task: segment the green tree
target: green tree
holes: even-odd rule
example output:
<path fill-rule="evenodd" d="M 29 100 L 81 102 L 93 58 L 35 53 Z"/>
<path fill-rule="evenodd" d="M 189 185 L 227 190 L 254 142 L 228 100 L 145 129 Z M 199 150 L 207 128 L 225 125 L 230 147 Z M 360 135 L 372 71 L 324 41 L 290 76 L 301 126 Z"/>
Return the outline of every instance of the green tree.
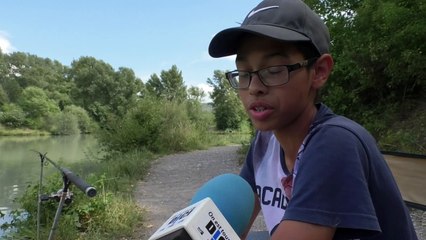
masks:
<path fill-rule="evenodd" d="M 123 116 L 125 112 L 134 102 L 136 98 L 136 94 L 141 90 L 141 83 L 140 79 L 136 78 L 133 70 L 126 68 L 120 68 L 118 72 L 115 72 L 111 65 L 91 57 L 81 57 L 79 60 L 72 62 L 69 77 L 73 84 L 72 95 L 73 102 L 77 105 L 82 107 L 87 110 L 90 115 L 98 122 L 104 123 L 109 113 L 119 116 Z"/>
<path fill-rule="evenodd" d="M 24 111 L 27 116 L 32 119 L 37 119 L 46 116 L 50 113 L 59 112 L 59 109 L 56 103 L 52 100 L 48 98 L 44 90 L 37 87 L 29 87 L 23 90 L 22 96 L 19 102 L 19 105 Z"/>
<path fill-rule="evenodd" d="M 115 113 L 122 117 L 125 114 L 127 110 L 135 104 L 137 98 L 137 94 L 142 91 L 143 87 L 142 81 L 138 78 L 136 76 L 133 70 L 129 68 L 120 67 L 115 74 L 115 80 L 118 84 L 117 88 L 114 93 L 112 99 L 111 106 Z"/>
<path fill-rule="evenodd" d="M 16 80 L 16 79 L 6 76 L 2 77 L 4 78 L 0 77 L 0 84 L 5 92 L 10 102 L 15 103 L 17 102 L 21 95 L 23 90 L 22 88 Z"/>
<path fill-rule="evenodd" d="M 53 61 L 47 58 L 41 58 L 30 54 L 19 52 L 15 52 L 9 55 L 3 55 L 0 59 L 0 72 L 2 72 L 0 79 L 0 83 L 7 94 L 10 101 L 16 103 L 20 97 L 22 90 L 28 87 L 37 87 L 43 89 L 49 97 L 59 103 L 63 96 L 69 94 L 70 87 L 69 83 L 65 81 L 65 77 L 67 68 L 57 61 Z"/>
<path fill-rule="evenodd" d="M 151 75 L 150 79 L 146 83 L 146 89 L 149 94 L 171 101 L 175 101 L 182 102 L 187 99 L 187 93 L 186 87 L 183 80 L 182 73 L 177 67 L 178 66 L 174 65 L 168 71 L 162 70 L 159 78 L 156 74 Z"/>
<path fill-rule="evenodd" d="M 77 125 L 80 133 L 90 133 L 94 130 L 95 126 L 86 110 L 81 107 L 73 105 L 69 105 L 65 107 L 63 112 L 68 114 L 64 115 L 67 116 L 73 116 L 75 117 L 77 121 Z"/>
<path fill-rule="evenodd" d="M 106 124 L 108 126 L 99 132 L 99 139 L 101 144 L 107 149 L 111 151 L 127 152 L 133 149 L 149 149 L 151 150 L 155 148 L 155 140 L 158 135 L 161 128 L 159 119 L 161 119 L 161 115 L 158 106 L 162 103 L 157 100 L 146 97 L 140 101 L 133 108 L 129 110 L 123 118 L 109 118 Z"/>
<path fill-rule="evenodd" d="M 424 39 L 426 39 L 426 7 L 422 0 L 412 0 L 408 1 L 400 0 L 352 0 L 348 1 L 338 0 L 310 0 L 309 2 L 321 15 L 326 21 L 332 37 L 332 51 L 335 61 L 335 66 L 331 77 L 323 92 L 324 101 L 338 113 L 346 115 L 362 123 L 378 138 L 395 122 L 405 118 L 414 109 L 425 101 L 424 92 L 426 85 L 425 57 L 426 45 Z"/>
<path fill-rule="evenodd" d="M 51 134 L 58 135 L 71 135 L 80 133 L 79 127 L 79 123 L 77 117 L 77 116 L 70 112 L 66 111 L 64 112 L 58 112 L 50 114 L 49 115 L 46 119 L 45 129 L 49 131 Z"/>
<path fill-rule="evenodd" d="M 399 0 L 387 1 L 378 1 L 366 0 L 359 10 L 354 26 L 355 31 L 358 33 L 357 38 L 361 43 L 357 48 L 359 51 L 357 61 L 363 63 L 363 69 L 367 76 L 362 83 L 363 83 L 360 94 L 364 97 L 366 101 L 388 100 L 403 103 L 405 100 L 422 95 L 426 85 L 426 73 L 425 69 L 426 61 L 426 55 L 422 53 L 426 52 L 426 44 L 424 40 L 426 37 L 426 7 L 423 1 L 403 1 Z M 375 90 L 377 94 L 370 94 Z"/>
<path fill-rule="evenodd" d="M 9 100 L 8 96 L 6 92 L 3 88 L 1 84 L 0 87 L 0 107 L 5 104 L 9 102 Z"/>
<path fill-rule="evenodd" d="M 192 86 L 188 89 L 188 99 L 193 100 L 198 102 L 202 102 L 203 98 L 207 95 L 206 94 L 201 88 Z"/>
<path fill-rule="evenodd" d="M 146 81 L 145 88 L 146 92 L 150 95 L 159 98 L 163 97 L 163 96 L 165 92 L 165 88 L 162 83 L 161 80 L 157 74 L 152 74 L 147 82 Z"/>
<path fill-rule="evenodd" d="M 129 110 L 123 118 L 112 118 L 108 119 L 108 127 L 99 131 L 100 144 L 110 151 L 127 152 L 136 149 L 146 149 L 156 153 L 160 152 L 183 151 L 199 147 L 208 139 L 206 131 L 198 126 L 189 117 L 185 103 L 181 103 L 164 99 L 152 97 L 146 97 L 137 102 L 135 107 Z"/>
<path fill-rule="evenodd" d="M 11 103 L 10 104 L 6 104 L 2 106 L 0 113 L 0 123 L 7 127 L 16 128 L 25 126 L 26 122 L 25 114 L 21 107 L 15 104 Z"/>
<path fill-rule="evenodd" d="M 206 95 L 204 91 L 200 88 L 191 86 L 188 90 L 188 100 L 186 101 L 187 111 L 188 117 L 190 118 L 191 122 L 195 124 L 195 127 L 201 131 L 207 131 L 212 128 L 214 124 L 213 117 L 211 112 L 204 109 L 203 105 L 202 100 Z"/>
<path fill-rule="evenodd" d="M 114 87 L 116 87 L 114 80 L 114 70 L 109 64 L 91 57 L 81 57 L 80 59 L 72 62 L 69 77 L 74 84 L 71 94 L 72 94 L 73 102 L 87 110 L 92 117 L 99 121 L 98 114 L 94 105 L 109 105 L 111 97 L 112 97 L 110 91 L 114 91 Z"/>
<path fill-rule="evenodd" d="M 225 73 L 221 71 L 217 70 L 214 73 L 213 79 L 208 79 L 207 82 L 214 89 L 210 95 L 213 101 L 213 108 L 216 124 L 217 130 L 235 129 L 239 129 L 242 123 L 246 118 L 242 105 L 235 90 L 231 88 L 225 77 Z"/>
<path fill-rule="evenodd" d="M 57 61 L 53 61 L 48 58 L 41 58 L 35 55 L 19 52 L 15 52 L 7 56 L 8 61 L 9 65 L 9 72 L 11 77 L 14 77 L 21 87 L 24 88 L 31 86 L 34 86 L 49 90 L 60 87 L 63 82 L 65 68 L 62 64 Z"/>
<path fill-rule="evenodd" d="M 8 73 L 7 63 L 3 54 L 0 47 L 0 107 L 4 104 L 10 101 L 7 93 L 4 89 L 3 86 L 4 79 L 7 77 Z"/>

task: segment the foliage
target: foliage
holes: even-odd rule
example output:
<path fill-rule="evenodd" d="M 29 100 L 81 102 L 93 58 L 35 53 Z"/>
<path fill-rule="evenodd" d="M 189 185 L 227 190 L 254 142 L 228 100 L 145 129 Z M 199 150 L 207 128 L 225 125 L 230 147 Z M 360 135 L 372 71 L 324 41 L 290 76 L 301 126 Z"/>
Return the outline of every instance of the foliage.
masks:
<path fill-rule="evenodd" d="M 4 127 L 1 123 L 0 126 L 0 136 L 48 136 L 51 134 L 45 131 L 29 129 L 30 128 L 16 128 L 12 129 Z"/>
<path fill-rule="evenodd" d="M 35 119 L 46 116 L 50 113 L 54 113 L 59 112 L 59 109 L 55 102 L 49 99 L 47 95 L 43 89 L 36 87 L 28 87 L 23 90 L 21 100 L 20 98 L 19 104 L 29 118 Z"/>
<path fill-rule="evenodd" d="M 121 119 L 116 118 L 112 119 L 108 122 L 107 126 L 100 134 L 100 141 L 103 146 L 112 151 L 127 152 L 133 149 L 146 149 L 155 152 L 160 152 L 167 149 L 169 151 L 182 151 L 198 145 L 205 137 L 205 122 L 201 112 L 197 114 L 193 113 L 193 115 L 199 115 L 199 118 L 191 120 L 187 111 L 186 104 L 160 99 L 147 97 L 140 100 L 134 108 L 130 109 L 126 115 Z"/>
<path fill-rule="evenodd" d="M 51 114 L 46 118 L 45 123 L 45 128 L 51 133 L 55 135 L 69 135 L 76 134 L 80 133 L 77 116 L 74 115 L 70 112 L 58 112 L 60 113 Z"/>
<path fill-rule="evenodd" d="M 213 87 L 213 91 L 210 95 L 213 101 L 213 107 L 215 118 L 216 123 L 216 127 L 218 130 L 235 129 L 239 129 L 242 123 L 246 118 L 244 111 L 237 94 L 230 86 L 226 79 L 224 72 L 217 70 L 214 73 L 213 79 L 208 79 L 207 83 L 212 87 Z"/>
<path fill-rule="evenodd" d="M 143 149 L 155 152 L 162 152 L 185 151 L 191 149 L 197 148 L 203 144 L 203 142 L 208 141 L 207 130 L 212 126 L 210 114 L 204 111 L 201 104 L 201 100 L 204 95 L 201 89 L 193 87 L 187 92 L 182 78 L 182 74 L 175 65 L 170 70 L 161 72 L 161 80 L 155 73 L 146 84 L 143 92 L 136 103 L 121 117 L 110 115 L 107 116 L 107 120 L 99 134 L 99 138 L 101 143 L 107 151 L 127 152 L 133 149 Z"/>
<path fill-rule="evenodd" d="M 72 166 L 73 172 L 86 173 L 80 176 L 97 189 L 97 195 L 93 198 L 89 198 L 72 184 L 70 190 L 73 194 L 72 203 L 64 205 L 54 239 L 118 239 L 122 237 L 131 235 L 136 225 L 142 221 L 143 214 L 131 197 L 132 183 L 145 174 L 154 156 L 138 151 L 132 152 L 108 159 L 102 162 L 94 161 L 86 161 Z M 12 223 L 1 226 L 3 229 L 14 228 L 19 230 L 9 232 L 7 239 L 36 239 L 37 200 L 39 184 L 29 185 L 23 196 L 18 199 L 22 209 L 12 211 Z M 40 212 L 41 234 L 41 239 L 47 239 L 59 202 L 50 200 L 42 203 Z M 60 174 L 54 174 L 47 177 L 43 180 L 42 192 L 52 196 L 57 193 L 58 189 L 62 189 L 62 178 Z M 132 172 L 122 171 L 125 167 Z M 114 161 L 119 157 L 120 161 Z"/>
<path fill-rule="evenodd" d="M 0 107 L 9 102 L 8 96 L 6 92 L 3 88 L 1 84 L 0 87 Z"/>
<path fill-rule="evenodd" d="M 379 143 L 381 149 L 385 149 L 388 151 L 404 152 L 421 154 L 426 155 L 426 145 L 424 144 L 426 141 L 426 131 L 423 130 L 426 129 L 426 102 L 423 102 L 406 117 L 406 119 L 394 122 L 390 128 L 383 134 Z"/>
<path fill-rule="evenodd" d="M 192 86 L 188 90 L 188 99 L 196 102 L 200 102 L 201 103 L 203 99 L 206 95 L 206 94 L 201 88 Z"/>
<path fill-rule="evenodd" d="M 162 98 L 171 101 L 181 102 L 186 100 L 187 98 L 186 86 L 185 86 L 183 81 L 182 72 L 178 69 L 176 65 L 174 65 L 167 71 L 162 70 L 159 78 L 157 74 L 152 75 L 145 85 L 147 93 L 158 98 Z"/>
<path fill-rule="evenodd" d="M 11 103 L 12 104 L 6 104 L 1 108 L 0 117 L 0 123 L 8 127 L 16 128 L 25 126 L 26 121 L 25 116 L 25 114 L 21 107 L 15 104 Z"/>
<path fill-rule="evenodd" d="M 202 123 L 202 113 L 199 108 L 200 118 L 191 120 L 188 113 L 188 109 L 185 104 L 174 102 L 166 102 L 160 111 L 161 115 L 159 122 L 161 130 L 155 139 L 152 139 L 155 146 L 154 150 L 161 152 L 189 151 L 188 150 L 200 148 L 207 139 L 208 139 L 205 125 L 196 125 Z M 191 115 L 195 115 L 194 111 Z"/>
<path fill-rule="evenodd" d="M 186 107 L 186 111 L 190 120 L 194 125 L 197 130 L 201 132 L 205 132 L 214 129 L 214 121 L 213 116 L 209 110 L 205 108 L 201 101 L 205 94 L 200 88 L 192 87 L 188 90 L 189 94 L 189 99 L 185 103 Z"/>
<path fill-rule="evenodd" d="M 319 1 L 308 1 L 321 15 L 327 22 L 333 39 L 332 51 L 335 61 L 335 68 L 327 86 L 323 92 L 323 100 L 338 113 L 349 116 L 364 125 L 380 140 L 388 131 L 393 122 L 407 117 L 409 112 L 425 101 L 423 92 L 426 86 L 426 75 L 424 69 L 426 62 L 426 45 L 424 41 L 426 37 L 426 8 L 423 2 L 419 0 L 410 1 L 392 0 L 371 0 L 363 1 L 357 0 L 345 1 L 337 0 Z"/>
<path fill-rule="evenodd" d="M 55 98 L 57 96 L 63 96 L 67 94 L 67 90 L 69 87 L 69 83 L 65 81 L 65 75 L 67 68 L 57 61 L 53 61 L 47 58 L 41 58 L 34 55 L 19 52 L 15 52 L 8 55 L 1 55 L 0 59 L 3 59 L 4 65 L 0 64 L 2 73 L 4 73 L 0 79 L 0 83 L 6 92 L 8 97 L 11 102 L 16 103 L 19 99 L 23 90 L 28 87 L 37 87 L 43 89 L 52 100 L 56 102 L 60 100 Z"/>
<path fill-rule="evenodd" d="M 136 78 L 133 71 L 127 68 L 120 68 L 117 73 L 109 64 L 91 57 L 81 57 L 79 60 L 72 62 L 69 77 L 74 85 L 71 92 L 72 99 L 75 104 L 84 108 L 94 120 L 102 124 L 106 122 L 108 114 L 113 114 L 119 116 L 123 116 L 128 108 L 133 104 L 136 99 L 136 94 L 141 88 L 142 84 L 140 80 Z"/>
<path fill-rule="evenodd" d="M 6 75 L 2 77 L 1 76 L 0 80 L 1 85 L 6 94 L 7 95 L 3 97 L 6 99 L 7 97 L 8 101 L 8 102 L 15 103 L 18 101 L 23 89 L 22 88 L 16 80 L 10 77 L 5 77 L 9 75 Z"/>
<path fill-rule="evenodd" d="M 158 121 L 160 114 L 157 110 L 157 106 L 162 104 L 155 101 L 145 100 L 141 100 L 136 106 L 129 110 L 123 118 L 110 118 L 104 129 L 99 132 L 99 138 L 101 145 L 105 146 L 106 149 L 113 151 L 126 152 L 136 148 L 142 148 L 150 149 L 151 147 L 152 141 L 158 133 L 160 126 Z"/>
<path fill-rule="evenodd" d="M 81 107 L 73 105 L 69 105 L 64 108 L 63 112 L 66 114 L 70 114 L 70 115 L 75 117 L 77 121 L 78 125 L 79 133 L 90 133 L 94 131 L 96 127 L 96 126 L 93 121 L 90 117 L 86 110 Z"/>

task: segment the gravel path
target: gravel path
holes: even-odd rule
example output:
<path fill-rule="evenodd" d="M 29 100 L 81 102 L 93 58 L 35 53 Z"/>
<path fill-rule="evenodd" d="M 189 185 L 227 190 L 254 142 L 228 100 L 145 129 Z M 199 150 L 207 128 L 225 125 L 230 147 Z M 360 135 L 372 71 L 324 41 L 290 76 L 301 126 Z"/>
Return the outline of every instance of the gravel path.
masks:
<path fill-rule="evenodd" d="M 149 173 L 145 179 L 136 186 L 135 197 L 138 204 L 146 210 L 145 217 L 145 223 L 136 234 L 138 239 L 147 239 L 175 212 L 189 205 L 191 199 L 194 194 L 205 182 L 218 175 L 226 173 L 238 173 L 240 168 L 238 161 L 239 156 L 237 152 L 240 146 L 228 146 L 224 147 L 216 147 L 205 150 L 194 151 L 188 153 L 169 155 L 161 158 L 154 162 Z M 261 215 L 255 222 L 254 230 L 267 230 Z"/>
<path fill-rule="evenodd" d="M 147 239 L 175 212 L 189 205 L 190 199 L 199 187 L 212 178 L 218 175 L 226 173 L 238 173 L 241 166 L 237 165 L 239 156 L 237 152 L 240 146 L 226 146 L 224 147 L 216 147 L 205 150 L 200 150 L 187 153 L 169 155 L 156 160 L 153 164 L 150 171 L 144 181 L 139 182 L 136 187 L 135 194 L 135 198 L 139 206 L 145 209 L 145 217 L 144 224 L 135 232 L 134 239 Z M 412 209 L 411 213 L 418 236 L 420 240 L 426 240 L 426 212 Z M 264 231 L 266 228 L 263 220 L 263 216 L 260 215 L 251 229 L 255 231 Z"/>

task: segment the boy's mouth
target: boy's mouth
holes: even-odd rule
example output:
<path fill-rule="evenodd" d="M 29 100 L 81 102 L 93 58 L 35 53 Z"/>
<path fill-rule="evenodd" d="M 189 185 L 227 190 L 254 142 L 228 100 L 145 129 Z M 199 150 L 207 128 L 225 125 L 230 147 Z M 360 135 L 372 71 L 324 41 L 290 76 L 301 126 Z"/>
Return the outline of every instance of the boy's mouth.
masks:
<path fill-rule="evenodd" d="M 254 111 L 259 112 L 265 111 L 266 109 L 267 108 L 262 106 L 260 107 L 254 107 Z"/>

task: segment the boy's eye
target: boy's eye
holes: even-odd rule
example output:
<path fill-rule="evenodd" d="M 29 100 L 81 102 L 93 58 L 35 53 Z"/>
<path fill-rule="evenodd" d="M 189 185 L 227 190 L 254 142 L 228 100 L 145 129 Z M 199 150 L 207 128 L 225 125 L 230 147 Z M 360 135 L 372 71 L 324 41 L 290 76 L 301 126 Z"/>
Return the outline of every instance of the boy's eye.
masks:
<path fill-rule="evenodd" d="M 283 66 L 273 66 L 275 67 L 270 67 L 266 69 L 264 69 L 266 74 L 277 74 L 282 73 L 285 69 L 284 70 Z"/>
<path fill-rule="evenodd" d="M 249 79 L 250 78 L 250 74 L 247 72 L 239 72 L 239 78 L 242 79 Z"/>

